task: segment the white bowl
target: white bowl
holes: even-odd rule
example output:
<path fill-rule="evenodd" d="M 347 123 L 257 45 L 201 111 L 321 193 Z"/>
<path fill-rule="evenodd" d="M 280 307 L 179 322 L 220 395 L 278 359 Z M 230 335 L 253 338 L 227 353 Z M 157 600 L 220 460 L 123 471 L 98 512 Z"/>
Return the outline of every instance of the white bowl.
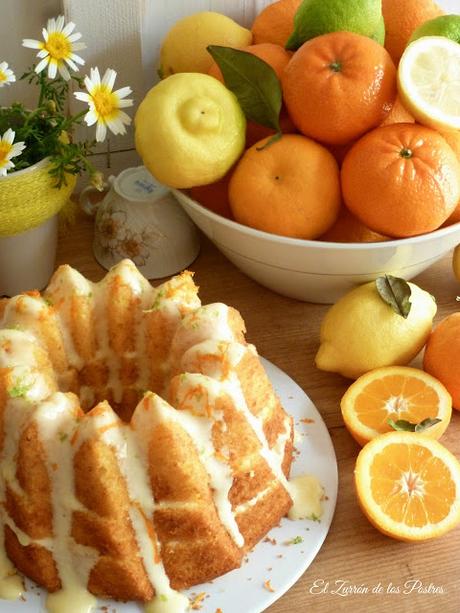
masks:
<path fill-rule="evenodd" d="M 427 234 L 409 238 L 376 243 L 336 243 L 288 238 L 256 230 L 215 214 L 179 190 L 171 191 L 194 222 L 228 259 L 243 272 L 261 284 L 278 293 L 299 300 L 317 303 L 333 303 L 352 287 L 374 279 L 385 273 L 409 279 L 417 275 L 437 261 L 460 242 L 460 222 Z"/>

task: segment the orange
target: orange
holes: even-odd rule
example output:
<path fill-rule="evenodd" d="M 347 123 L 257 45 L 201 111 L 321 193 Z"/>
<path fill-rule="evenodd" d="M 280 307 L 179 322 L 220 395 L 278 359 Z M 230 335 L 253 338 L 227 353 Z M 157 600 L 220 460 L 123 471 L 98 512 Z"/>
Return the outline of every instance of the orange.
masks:
<path fill-rule="evenodd" d="M 244 50 L 258 57 L 267 63 L 273 68 L 279 79 L 290 58 L 292 54 L 279 45 L 271 43 L 262 43 L 245 47 Z M 254 122 L 248 121 L 246 131 L 246 149 L 257 142 L 275 133 L 275 130 L 265 127 Z M 296 129 L 283 104 L 280 114 L 280 125 L 282 133 L 295 133 Z M 224 83 L 224 81 L 221 70 L 215 61 L 207 73 Z"/>
<path fill-rule="evenodd" d="M 297 238 L 311 239 L 320 236 L 335 222 L 340 208 L 340 187 L 338 166 L 332 154 L 319 144 L 301 135 L 287 134 L 277 141 L 263 148 L 268 140 L 261 141 L 247 150 L 238 163 L 230 181 L 229 194 L 231 209 L 236 220 L 241 223 L 266 232 Z"/>
<path fill-rule="evenodd" d="M 422 370 L 401 366 L 391 366 L 373 370 L 360 377 L 348 388 L 341 401 L 341 410 L 345 425 L 350 433 L 360 445 L 364 445 L 377 436 L 393 430 L 387 420 L 404 420 L 417 425 L 427 418 L 437 418 L 442 421 L 422 431 L 427 437 L 439 439 L 450 423 L 452 408 L 452 399 L 445 387 L 436 379 Z"/>
<path fill-rule="evenodd" d="M 395 123 L 415 123 L 415 119 L 406 109 L 402 103 L 398 95 L 390 112 L 384 120 L 381 125 L 382 127 L 387 125 L 391 125 Z"/>
<path fill-rule="evenodd" d="M 281 46 L 273 43 L 263 43 L 259 44 L 256 44 L 245 47 L 242 50 L 256 56 L 271 66 L 279 78 L 280 78 L 291 57 L 291 54 Z M 222 82 L 224 82 L 221 70 L 215 61 L 213 61 L 209 70 L 208 74 L 216 78 Z"/>
<path fill-rule="evenodd" d="M 425 350 L 423 366 L 426 371 L 440 380 L 445 386 L 451 395 L 453 400 L 453 405 L 455 409 L 460 410 L 460 313 L 454 313 L 447 317 L 438 324 L 429 337 Z"/>
<path fill-rule="evenodd" d="M 252 28 L 253 38 L 255 44 L 268 42 L 277 44 L 284 47 L 294 28 L 294 16 L 303 0 L 278 0 L 261 11 L 254 21 Z"/>
<path fill-rule="evenodd" d="M 395 124 L 376 129 L 362 137 L 351 149 L 344 160 L 341 171 L 342 191 L 345 204 L 358 219 L 375 232 L 394 237 L 408 237 L 432 231 L 440 226 L 454 210 L 460 198 L 460 165 L 454 153 L 442 136 L 438 132 L 416 124 Z"/>
<path fill-rule="evenodd" d="M 449 131 L 444 130 L 439 132 L 444 138 L 453 150 L 460 164 L 460 130 Z M 456 223 L 460 221 L 460 201 L 459 201 L 454 211 L 445 223 L 445 225 L 450 225 Z"/>
<path fill-rule="evenodd" d="M 380 242 L 388 240 L 388 238 L 371 230 L 362 224 L 357 218 L 353 216 L 347 208 L 343 206 L 336 222 L 328 231 L 318 239 L 322 241 L 350 243 L 361 243 Z"/>
<path fill-rule="evenodd" d="M 384 534 L 402 541 L 420 541 L 441 536 L 460 523 L 460 464 L 453 454 L 438 441 L 418 433 L 394 431 L 377 437 L 360 450 L 355 467 L 355 484 L 359 503 L 364 513 L 372 524 Z"/>
<path fill-rule="evenodd" d="M 395 63 L 398 64 L 404 50 L 407 45 L 412 34 L 416 28 L 426 21 L 443 14 L 443 12 L 437 4 L 432 0 L 382 0 L 382 10 L 386 27 L 385 46 Z"/>
<path fill-rule="evenodd" d="M 379 44 L 367 37 L 349 32 L 335 32 L 313 38 L 302 45 L 295 53 L 284 71 L 282 82 L 284 98 L 289 113 L 294 123 L 302 133 L 322 142 L 335 145 L 345 144 L 357 138 L 369 130 L 380 125 L 390 111 L 396 97 L 396 69 L 387 51 Z"/>
<path fill-rule="evenodd" d="M 232 170 L 223 177 L 223 178 L 216 182 L 206 185 L 194 187 L 190 189 L 190 196 L 195 200 L 213 212 L 226 218 L 233 219 L 233 218 L 228 197 L 228 188 Z"/>

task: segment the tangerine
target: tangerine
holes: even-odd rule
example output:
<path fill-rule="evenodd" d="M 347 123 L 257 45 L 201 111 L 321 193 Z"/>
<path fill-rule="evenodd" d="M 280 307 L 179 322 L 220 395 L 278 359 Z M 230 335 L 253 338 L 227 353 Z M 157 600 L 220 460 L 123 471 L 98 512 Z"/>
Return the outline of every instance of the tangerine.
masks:
<path fill-rule="evenodd" d="M 261 11 L 253 23 L 252 30 L 254 43 L 264 43 L 268 42 L 277 44 L 284 47 L 294 28 L 294 16 L 303 0 L 279 0 L 271 4 Z"/>
<path fill-rule="evenodd" d="M 397 65 L 405 49 L 414 30 L 426 21 L 430 20 L 443 14 L 443 12 L 437 4 L 432 0 L 382 0 L 382 11 L 386 27 L 385 46 L 396 65 Z"/>
<path fill-rule="evenodd" d="M 441 226 L 454 210 L 460 198 L 460 165 L 453 151 L 442 136 L 434 130 L 415 124 L 395 124 L 375 129 L 364 136 L 354 145 L 345 158 L 341 171 L 342 193 L 346 205 L 359 220 L 375 232 L 394 237 L 408 237 L 432 231 Z"/>
<path fill-rule="evenodd" d="M 369 130 L 380 125 L 391 110 L 397 94 L 396 77 L 396 69 L 387 51 L 378 43 L 367 37 L 349 32 L 333 32 L 312 39 L 303 44 L 295 53 L 287 65 L 282 78 L 283 93 L 287 109 L 296 127 L 305 135 L 324 143 L 336 145 L 345 144 L 357 138 Z"/>
<path fill-rule="evenodd" d="M 312 140 L 300 135 L 288 134 L 281 137 L 278 141 L 269 144 L 267 139 L 259 142 L 246 151 L 236 166 L 230 181 L 229 192 L 230 204 L 234 217 L 238 222 L 263 231 L 296 238 L 313 239 L 324 233 L 335 221 L 339 213 L 341 197 L 338 166 L 333 156 L 326 148 Z"/>

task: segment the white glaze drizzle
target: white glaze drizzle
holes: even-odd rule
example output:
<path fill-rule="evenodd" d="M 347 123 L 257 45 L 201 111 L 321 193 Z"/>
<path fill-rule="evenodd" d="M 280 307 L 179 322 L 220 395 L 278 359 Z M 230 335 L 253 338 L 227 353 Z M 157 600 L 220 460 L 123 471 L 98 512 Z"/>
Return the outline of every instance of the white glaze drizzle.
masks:
<path fill-rule="evenodd" d="M 108 403 L 100 403 L 97 414 L 88 417 L 79 432 L 77 447 L 85 440 L 99 434 L 101 440 L 113 449 L 117 457 L 118 465 L 127 485 L 130 502 L 129 513 L 136 540 L 145 571 L 155 591 L 156 596 L 154 601 L 165 602 L 182 602 L 188 606 L 188 599 L 171 589 L 163 564 L 159 555 L 160 545 L 154 533 L 148 528 L 146 521 L 153 522 L 154 500 L 147 469 L 147 454 L 145 438 L 148 434 L 148 430 L 133 428 L 121 422 Z"/>
<path fill-rule="evenodd" d="M 48 595 L 46 605 L 49 613 L 67 613 L 70 609 L 76 613 L 88 613 L 96 607 L 97 599 L 87 591 L 87 585 L 90 572 L 99 554 L 94 550 L 75 543 L 71 537 L 72 517 L 73 510 L 85 510 L 75 497 L 73 461 L 74 451 L 71 442 L 77 426 L 76 418 L 78 406 L 76 397 L 58 392 L 39 405 L 34 415 L 42 441 L 46 449 L 46 463 L 51 485 L 51 499 L 53 511 L 53 542 L 52 551 L 62 586 L 59 591 Z"/>
<path fill-rule="evenodd" d="M 301 475 L 290 480 L 290 493 L 294 503 L 288 513 L 288 517 L 292 520 L 320 518 L 323 512 L 321 501 L 324 495 L 324 490 L 321 484 L 317 478 L 311 475 Z"/>
<path fill-rule="evenodd" d="M 30 540 L 28 536 L 16 527 L 14 523 L 7 514 L 5 507 L 6 485 L 20 494 L 24 493 L 16 477 L 16 467 L 15 460 L 17 453 L 20 436 L 27 422 L 35 409 L 35 403 L 48 396 L 53 390 L 52 381 L 46 381 L 42 374 L 36 370 L 35 353 L 38 349 L 36 339 L 32 335 L 16 330 L 2 329 L 0 333 L 0 368 L 10 368 L 6 385 L 8 390 L 24 391 L 21 395 L 15 398 L 10 398 L 6 403 L 3 415 L 3 426 L 4 434 L 3 445 L 0 456 L 0 598 L 17 599 L 23 592 L 23 583 L 7 556 L 4 543 L 4 535 L 5 525 L 9 526 L 15 533 L 20 543 L 29 544 Z"/>
<path fill-rule="evenodd" d="M 76 295 L 79 296 L 86 296 L 89 300 L 92 295 L 94 284 L 74 269 L 69 266 L 62 266 L 54 275 L 51 282 L 46 291 L 46 296 L 50 298 L 53 305 L 59 306 L 55 310 L 55 314 L 59 327 L 66 355 L 70 365 L 79 370 L 85 365 L 83 359 L 79 354 L 75 347 L 71 332 L 72 322 L 72 297 Z"/>
<path fill-rule="evenodd" d="M 100 282 L 94 285 L 92 298 L 93 302 L 94 320 L 98 322 L 94 330 L 97 343 L 97 348 L 95 358 L 104 363 L 107 369 L 108 376 L 107 387 L 112 390 L 115 402 L 120 402 L 122 397 L 123 390 L 120 381 L 119 373 L 120 365 L 119 360 L 110 346 L 110 341 L 107 316 L 106 311 L 109 306 L 106 286 L 115 273 L 113 268 Z"/>
<path fill-rule="evenodd" d="M 151 423 L 171 422 L 178 423 L 190 436 L 199 454 L 200 460 L 208 474 L 214 502 L 219 518 L 238 547 L 244 546 L 244 539 L 238 527 L 228 495 L 233 483 L 233 476 L 229 464 L 216 457 L 212 434 L 212 428 L 215 421 L 223 421 L 222 411 L 213 411 L 212 418 L 195 415 L 187 409 L 177 410 L 173 408 L 159 397 L 151 394 L 143 400 L 150 402 L 153 409 Z M 182 392 L 186 394 L 189 385 L 196 386 L 202 385 L 206 387 L 210 399 L 219 395 L 219 384 L 211 379 L 200 374 L 188 374 L 183 377 L 177 393 L 182 407 L 186 401 L 180 398 Z M 187 397 L 187 402 L 190 407 L 190 401 Z"/>
<path fill-rule="evenodd" d="M 291 419 L 286 414 L 283 424 L 283 430 L 280 432 L 274 445 L 272 448 L 272 452 L 277 456 L 282 465 L 284 460 L 286 447 L 287 442 L 291 439 L 292 431 Z"/>

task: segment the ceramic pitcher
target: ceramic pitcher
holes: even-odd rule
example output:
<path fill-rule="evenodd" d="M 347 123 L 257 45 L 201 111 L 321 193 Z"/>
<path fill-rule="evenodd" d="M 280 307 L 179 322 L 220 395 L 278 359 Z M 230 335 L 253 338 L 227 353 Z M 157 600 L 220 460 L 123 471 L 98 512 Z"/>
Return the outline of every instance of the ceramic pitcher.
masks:
<path fill-rule="evenodd" d="M 88 197 L 93 188 L 87 188 L 82 192 L 80 200 L 84 210 L 90 214 L 95 214 L 95 228 L 93 250 L 96 259 L 106 270 L 124 258 L 130 258 L 147 279 L 156 279 L 175 274 L 190 265 L 199 253 L 199 240 L 196 228 L 166 187 L 158 183 L 143 166 L 123 170 L 117 177 L 111 176 L 109 180 L 108 191 L 101 203 L 94 205 Z"/>

